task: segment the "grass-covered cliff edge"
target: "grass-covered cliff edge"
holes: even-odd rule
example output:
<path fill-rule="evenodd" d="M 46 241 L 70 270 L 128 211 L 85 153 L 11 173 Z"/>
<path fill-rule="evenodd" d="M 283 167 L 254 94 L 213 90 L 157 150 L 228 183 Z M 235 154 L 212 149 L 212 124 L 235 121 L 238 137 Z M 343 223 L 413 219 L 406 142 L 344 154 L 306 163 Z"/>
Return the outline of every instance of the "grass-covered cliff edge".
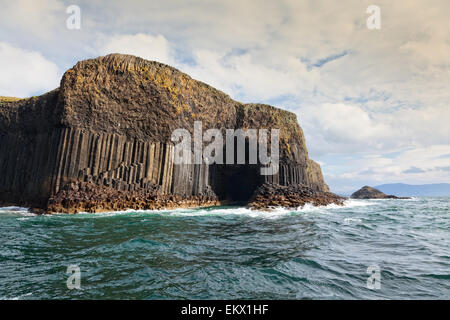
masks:
<path fill-rule="evenodd" d="M 183 206 L 213 205 L 221 203 L 244 202 L 256 207 L 276 205 L 294 206 L 309 202 L 324 204 L 341 201 L 339 197 L 333 195 L 324 181 L 320 166 L 309 158 L 303 133 L 293 113 L 264 104 L 244 104 L 231 99 L 228 95 L 169 66 L 128 55 L 111 54 L 106 56 L 79 62 L 65 73 L 58 88 L 41 96 L 27 99 L 0 98 L 0 205 L 26 205 L 42 212 L 93 212 L 111 210 L 169 208 Z M 178 128 L 186 128 L 192 133 L 194 121 L 202 121 L 204 130 L 211 128 L 225 128 L 280 129 L 280 171 L 274 176 L 261 176 L 256 165 L 174 165 L 173 160 L 174 145 L 170 140 L 171 133 Z"/>

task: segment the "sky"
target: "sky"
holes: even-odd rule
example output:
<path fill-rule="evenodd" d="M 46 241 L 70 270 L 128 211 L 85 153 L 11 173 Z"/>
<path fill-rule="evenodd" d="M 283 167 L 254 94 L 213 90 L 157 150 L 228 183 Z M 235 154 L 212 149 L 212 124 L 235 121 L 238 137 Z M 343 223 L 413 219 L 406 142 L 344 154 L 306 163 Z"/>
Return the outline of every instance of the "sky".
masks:
<path fill-rule="evenodd" d="M 318 0 L 285 0 L 271 1 L 249 0 L 180 0 L 126 1 L 0 0 L 0 96 L 28 97 L 41 94 L 58 87 L 62 74 L 80 60 L 116 52 L 131 54 L 172 65 L 194 78 L 210 84 L 242 102 L 268 103 L 295 113 L 305 134 L 310 157 L 321 164 L 326 181 L 334 192 L 348 194 L 363 186 L 399 182 L 415 184 L 450 182 L 450 0 L 411 1 L 359 0 L 324 1 Z M 80 29 L 69 29 L 66 24 L 72 13 L 66 11 L 71 4 L 81 8 Z M 366 22 L 373 14 L 366 9 L 373 4 L 380 8 L 380 29 L 369 29 Z"/>

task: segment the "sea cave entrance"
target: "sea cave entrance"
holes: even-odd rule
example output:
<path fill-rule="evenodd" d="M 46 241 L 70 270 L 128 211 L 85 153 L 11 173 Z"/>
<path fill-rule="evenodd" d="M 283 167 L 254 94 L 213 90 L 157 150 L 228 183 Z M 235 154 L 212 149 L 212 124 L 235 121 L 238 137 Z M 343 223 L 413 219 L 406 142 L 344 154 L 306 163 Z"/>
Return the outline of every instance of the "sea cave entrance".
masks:
<path fill-rule="evenodd" d="M 239 203 L 247 203 L 253 194 L 260 184 L 260 180 L 258 175 L 256 174 L 257 168 L 249 166 L 242 165 L 232 170 L 226 174 L 226 188 L 225 196 L 229 201 Z"/>
<path fill-rule="evenodd" d="M 224 147 L 224 164 L 213 164 L 211 168 L 211 185 L 214 191 L 219 198 L 226 203 L 233 204 L 247 204 L 257 188 L 264 182 L 264 177 L 260 173 L 261 166 L 257 164 L 249 164 L 249 152 L 248 141 L 245 142 L 245 164 L 225 164 L 226 147 Z M 234 163 L 237 163 L 237 146 L 235 142 L 234 149 L 235 159 Z"/>
<path fill-rule="evenodd" d="M 247 204 L 254 192 L 262 183 L 262 179 L 260 174 L 259 166 L 255 165 L 216 165 L 218 164 L 212 166 L 212 188 L 219 198 L 226 203 L 235 204 Z"/>

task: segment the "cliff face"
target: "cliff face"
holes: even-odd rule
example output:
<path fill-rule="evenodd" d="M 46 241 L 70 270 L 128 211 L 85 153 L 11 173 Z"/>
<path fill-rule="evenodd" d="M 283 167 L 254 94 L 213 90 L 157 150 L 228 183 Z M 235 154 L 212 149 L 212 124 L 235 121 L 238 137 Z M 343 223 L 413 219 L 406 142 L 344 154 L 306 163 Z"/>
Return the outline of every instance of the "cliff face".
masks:
<path fill-rule="evenodd" d="M 303 133 L 293 113 L 262 104 L 243 104 L 235 101 L 225 94 L 169 66 L 126 55 L 115 54 L 80 62 L 64 74 L 59 88 L 42 96 L 28 99 L 0 99 L 0 204 L 32 206 L 47 211 L 69 212 L 110 210 L 129 208 L 152 208 L 214 204 L 226 201 L 238 201 L 247 202 L 261 184 L 280 185 L 302 185 L 319 192 L 330 191 L 323 179 L 320 166 L 308 157 Z M 227 128 L 280 129 L 280 170 L 274 176 L 260 176 L 259 165 L 221 165 L 189 164 L 177 165 L 173 164 L 174 144 L 169 140 L 174 129 L 184 128 L 193 133 L 194 121 L 202 121 L 204 131 L 210 128 Z"/>

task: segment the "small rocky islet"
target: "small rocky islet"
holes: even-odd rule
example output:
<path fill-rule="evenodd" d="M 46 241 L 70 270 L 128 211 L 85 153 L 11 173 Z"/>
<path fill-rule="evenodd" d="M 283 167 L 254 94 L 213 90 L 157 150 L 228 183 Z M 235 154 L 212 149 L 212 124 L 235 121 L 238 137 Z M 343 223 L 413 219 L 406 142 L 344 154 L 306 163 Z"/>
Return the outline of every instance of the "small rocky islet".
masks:
<path fill-rule="evenodd" d="M 408 197 L 398 197 L 394 195 L 388 195 L 384 193 L 379 190 L 369 186 L 365 186 L 360 189 L 352 194 L 349 198 L 356 199 L 411 199 Z"/>
<path fill-rule="evenodd" d="M 226 94 L 167 65 L 128 55 L 113 54 L 80 62 L 63 74 L 59 88 L 40 96 L 26 99 L 0 98 L 0 206 L 28 206 L 36 213 L 68 213 L 109 211 L 131 209 L 153 209 L 208 206 L 240 203 L 259 210 L 275 206 L 298 207 L 310 202 L 315 205 L 342 204 L 344 198 L 331 193 L 323 178 L 320 166 L 309 158 L 304 136 L 294 113 L 263 104 L 246 104 L 235 101 Z M 193 134 L 195 121 L 201 121 L 205 130 L 209 128 L 232 129 L 280 129 L 279 169 L 276 174 L 264 176 L 260 174 L 261 164 L 175 164 L 173 160 L 174 150 L 171 134 L 176 128 L 184 128 Z"/>

